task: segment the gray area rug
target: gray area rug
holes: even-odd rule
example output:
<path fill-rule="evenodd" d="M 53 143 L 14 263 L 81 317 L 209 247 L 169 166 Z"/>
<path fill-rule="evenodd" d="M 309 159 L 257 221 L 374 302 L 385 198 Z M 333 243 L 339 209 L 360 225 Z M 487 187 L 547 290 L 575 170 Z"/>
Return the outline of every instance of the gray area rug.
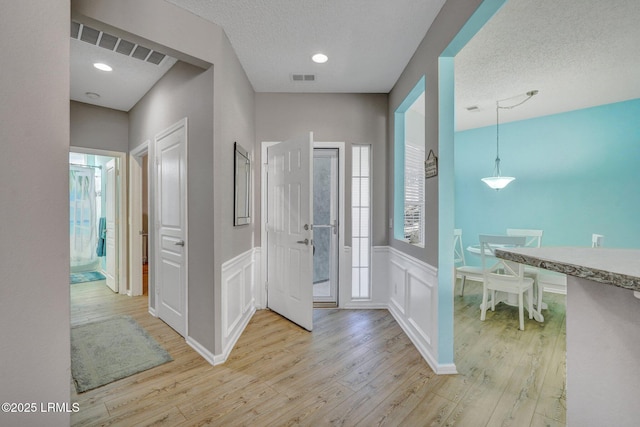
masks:
<path fill-rule="evenodd" d="M 128 316 L 117 316 L 108 319 L 71 327 L 71 370 L 77 392 L 84 392 L 173 360 L 167 351 L 163 348 L 132 318 Z"/>

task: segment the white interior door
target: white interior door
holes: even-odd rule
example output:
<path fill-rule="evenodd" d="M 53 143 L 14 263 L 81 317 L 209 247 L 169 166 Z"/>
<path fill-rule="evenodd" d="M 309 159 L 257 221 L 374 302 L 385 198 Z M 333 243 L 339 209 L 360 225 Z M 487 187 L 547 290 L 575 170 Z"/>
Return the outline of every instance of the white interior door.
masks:
<path fill-rule="evenodd" d="M 187 290 L 186 255 L 187 251 L 186 240 L 186 193 L 187 187 L 186 154 L 186 122 L 181 122 L 156 137 L 156 244 L 155 281 L 157 313 L 159 317 L 184 337 L 186 333 L 186 300 Z"/>
<path fill-rule="evenodd" d="M 268 148 L 267 203 L 267 236 L 268 246 L 267 257 L 268 307 L 309 331 L 312 331 L 313 301 L 313 241 L 312 177 L 313 171 L 313 133 L 306 137 L 302 137 L 277 144 Z"/>
<path fill-rule="evenodd" d="M 105 273 L 107 286 L 116 293 L 119 289 L 118 270 L 118 227 L 117 220 L 118 212 L 117 205 L 118 195 L 116 194 L 117 188 L 117 170 L 116 159 L 112 159 L 106 165 L 106 196 L 105 201 L 106 233 L 105 244 L 106 248 L 105 257 L 106 269 Z"/>

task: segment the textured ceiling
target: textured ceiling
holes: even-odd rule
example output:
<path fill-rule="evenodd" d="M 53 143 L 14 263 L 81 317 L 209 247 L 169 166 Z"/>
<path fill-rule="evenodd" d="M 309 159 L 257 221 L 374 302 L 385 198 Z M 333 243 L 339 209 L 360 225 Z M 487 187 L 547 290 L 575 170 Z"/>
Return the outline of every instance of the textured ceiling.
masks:
<path fill-rule="evenodd" d="M 539 93 L 525 104 L 511 110 L 500 110 L 500 121 L 504 122 L 551 114 L 631 99 L 640 98 L 640 0 L 510 0 L 455 58 L 456 80 L 456 117 L 458 130 L 495 124 L 495 101 L 510 98 L 537 88 Z M 479 107 L 479 112 L 470 112 L 465 109 L 474 105 Z M 512 100 L 518 103 L 522 97 Z"/>
<path fill-rule="evenodd" d="M 444 3 L 444 0 L 222 0 L 210 1 L 198 0 L 166 0 L 221 26 L 225 31 L 256 92 L 347 92 L 386 93 L 390 91 L 408 62 Z M 316 74 L 317 78 L 313 83 L 291 82 L 291 73 Z M 310 57 L 317 52 L 324 52 L 330 59 L 324 64 L 314 64 Z"/>
<path fill-rule="evenodd" d="M 495 124 L 495 102 L 537 89 L 540 93 L 521 107 L 500 112 L 501 122 L 517 120 L 631 99 L 640 97 L 640 0 L 508 0 L 505 5 L 456 57 L 456 122 L 459 130 Z M 432 22 L 443 1 L 415 0 L 214 0 L 169 0 L 173 3 L 222 26 L 257 92 L 388 92 L 396 81 Z M 80 98 L 88 91 L 101 91 L 114 101 L 97 104 L 126 111 L 138 100 L 132 98 L 123 104 L 117 99 L 121 96 L 134 94 L 133 83 L 140 79 L 146 79 L 135 96 L 142 96 L 158 77 L 136 68 L 141 62 L 132 58 L 121 69 L 122 80 L 106 79 L 91 68 L 73 68 L 76 62 L 93 53 L 80 50 L 72 43 L 72 91 Z M 315 83 L 291 82 L 291 73 L 317 74 Z M 329 56 L 329 62 L 320 65 L 311 62 L 310 55 L 321 50 Z M 466 111 L 469 106 L 478 106 L 478 112 Z M 86 98 L 82 102 L 96 103 Z"/>

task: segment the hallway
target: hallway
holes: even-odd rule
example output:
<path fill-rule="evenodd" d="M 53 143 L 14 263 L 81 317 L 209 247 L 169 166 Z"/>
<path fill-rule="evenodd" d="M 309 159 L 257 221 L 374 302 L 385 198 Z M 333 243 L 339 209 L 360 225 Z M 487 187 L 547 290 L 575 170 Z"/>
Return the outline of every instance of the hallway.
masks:
<path fill-rule="evenodd" d="M 479 322 L 477 284 L 471 283 L 465 297 L 456 303 L 456 361 L 460 375 L 436 376 L 389 313 L 385 310 L 314 310 L 314 332 L 310 334 L 272 312 L 263 310 L 257 312 L 234 348 L 227 363 L 213 367 L 188 346 L 182 338 L 164 323 L 147 313 L 147 297 L 127 297 L 114 294 L 104 286 L 89 283 L 71 286 L 72 325 L 122 314 L 131 315 L 170 353 L 174 361 L 78 395 L 71 384 L 71 401 L 80 403 L 80 412 L 72 414 L 72 426 L 118 425 L 156 425 L 179 426 L 206 425 L 362 425 L 418 426 L 434 425 L 492 426 L 501 425 L 564 426 L 564 296 L 550 294 L 548 321 L 544 324 L 528 323 L 525 331 L 519 331 L 508 310 L 498 311 L 484 322 Z"/>

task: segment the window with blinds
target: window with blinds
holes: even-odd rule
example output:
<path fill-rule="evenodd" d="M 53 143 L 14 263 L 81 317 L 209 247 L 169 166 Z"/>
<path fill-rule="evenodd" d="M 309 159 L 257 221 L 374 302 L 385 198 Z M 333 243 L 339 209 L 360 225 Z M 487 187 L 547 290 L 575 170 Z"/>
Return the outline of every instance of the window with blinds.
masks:
<path fill-rule="evenodd" d="M 425 152 L 425 79 L 423 75 L 415 86 L 396 110 L 394 116 L 394 220 L 392 224 L 394 238 L 419 246 L 424 247 L 425 239 L 425 174 L 424 170 Z"/>
<path fill-rule="evenodd" d="M 424 185 L 425 181 L 424 174 L 424 167 L 425 151 L 424 147 L 419 147 L 406 143 L 405 146 L 405 178 L 404 182 L 405 188 L 404 221 L 404 238 L 412 243 L 424 242 Z"/>
<path fill-rule="evenodd" d="M 370 181 L 370 162 L 371 150 L 369 145 L 354 145 L 352 147 L 352 299 L 367 299 L 371 298 L 370 281 L 370 238 L 371 234 L 370 225 L 371 208 Z"/>

